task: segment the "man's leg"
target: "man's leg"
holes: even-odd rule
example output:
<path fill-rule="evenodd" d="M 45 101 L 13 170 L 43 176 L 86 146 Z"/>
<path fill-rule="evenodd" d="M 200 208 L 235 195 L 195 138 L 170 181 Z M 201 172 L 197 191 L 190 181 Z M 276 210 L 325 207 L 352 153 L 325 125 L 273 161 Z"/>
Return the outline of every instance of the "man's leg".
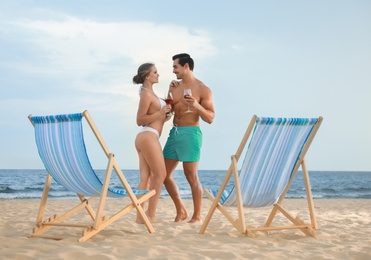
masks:
<path fill-rule="evenodd" d="M 167 174 L 165 179 L 164 184 L 170 196 L 173 201 L 176 208 L 177 213 L 174 221 L 176 222 L 180 222 L 188 218 L 188 213 L 182 202 L 177 183 L 176 182 L 173 177 L 173 174 L 179 162 L 179 161 L 168 159 L 165 158 L 165 162 L 166 170 Z"/>
<path fill-rule="evenodd" d="M 191 189 L 194 207 L 194 212 L 192 217 L 189 223 L 200 223 L 201 221 L 201 217 L 202 195 L 202 186 L 200 180 L 199 182 L 198 173 L 198 162 L 183 162 L 183 167 L 186 178 L 190 185 Z"/>

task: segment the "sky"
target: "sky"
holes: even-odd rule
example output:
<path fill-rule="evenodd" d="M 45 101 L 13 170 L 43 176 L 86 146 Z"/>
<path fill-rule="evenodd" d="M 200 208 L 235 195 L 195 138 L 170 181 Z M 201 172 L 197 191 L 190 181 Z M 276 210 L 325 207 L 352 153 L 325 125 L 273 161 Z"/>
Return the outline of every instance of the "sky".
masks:
<path fill-rule="evenodd" d="M 29 114 L 38 115 L 74 113 L 88 110 L 109 148 L 115 155 L 121 169 L 138 169 L 138 159 L 134 144 L 139 128 L 136 124 L 136 113 L 139 99 L 138 86 L 131 82 L 140 64 L 154 61 L 160 75 L 160 82 L 153 87 L 158 96 L 164 96 L 171 80 L 176 78 L 172 72 L 172 55 L 187 52 L 195 61 L 194 75 L 212 89 L 216 115 L 213 124 L 201 123 L 204 139 L 199 170 L 228 170 L 231 155 L 235 153 L 250 120 L 253 115 L 279 117 L 314 117 L 323 116 L 324 120 L 306 156 L 308 169 L 327 171 L 371 171 L 371 1 L 351 0 L 255 1 L 247 0 L 215 1 L 198 0 L 182 1 L 123 1 L 119 0 L 91 1 L 6 0 L 0 2 L 0 169 L 43 169 L 34 140 L 33 128 L 27 118 Z M 105 169 L 107 161 L 88 126 L 84 122 L 87 151 L 94 168 Z M 160 141 L 164 146 L 171 124 L 170 120 L 165 125 Z"/>

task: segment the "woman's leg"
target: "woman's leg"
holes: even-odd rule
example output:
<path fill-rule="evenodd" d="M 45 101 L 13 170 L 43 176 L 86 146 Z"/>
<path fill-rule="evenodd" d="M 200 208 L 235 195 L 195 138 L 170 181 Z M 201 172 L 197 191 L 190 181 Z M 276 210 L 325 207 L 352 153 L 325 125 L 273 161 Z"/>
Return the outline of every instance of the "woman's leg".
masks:
<path fill-rule="evenodd" d="M 138 190 L 148 190 L 150 185 L 150 176 L 151 174 L 150 169 L 148 165 L 145 160 L 140 148 L 138 147 L 137 142 L 139 145 L 140 141 L 139 138 L 140 140 L 141 136 L 137 137 L 135 142 L 139 160 L 140 179 L 138 185 Z M 137 212 L 136 223 L 143 223 L 143 221 L 138 213 Z M 144 202 L 141 205 L 144 210 L 145 210 L 146 204 L 148 203 Z M 143 195 L 139 195 L 137 197 L 139 198 Z"/>
<path fill-rule="evenodd" d="M 143 190 L 148 190 L 150 185 L 150 180 L 151 172 L 149 167 L 141 151 L 138 151 L 139 163 L 140 176 L 140 180 L 138 184 L 138 189 Z"/>
<path fill-rule="evenodd" d="M 162 186 L 166 176 L 166 170 L 163 156 L 162 149 L 157 137 L 154 133 L 150 132 L 143 132 L 138 140 L 137 144 L 146 163 L 149 167 L 150 171 L 152 174 L 149 186 L 149 189 L 154 189 L 156 192 L 156 194 L 150 198 L 148 206 L 147 215 L 151 222 L 153 222 L 155 218 L 157 205 L 162 191 Z"/>

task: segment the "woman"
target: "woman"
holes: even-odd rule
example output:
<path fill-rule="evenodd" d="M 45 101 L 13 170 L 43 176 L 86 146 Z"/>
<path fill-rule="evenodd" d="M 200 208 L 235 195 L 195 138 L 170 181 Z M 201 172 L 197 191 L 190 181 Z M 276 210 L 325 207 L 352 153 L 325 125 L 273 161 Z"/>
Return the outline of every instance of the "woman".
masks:
<path fill-rule="evenodd" d="M 171 111 L 171 106 L 165 104 L 164 100 L 160 99 L 153 91 L 153 84 L 158 83 L 159 75 L 154 64 L 150 63 L 143 63 L 138 69 L 137 75 L 133 76 L 133 82 L 137 84 L 143 84 L 140 88 L 140 98 L 137 116 L 137 124 L 142 127 L 136 138 L 135 143 L 139 158 L 140 180 L 138 188 L 143 190 L 154 189 L 157 193 L 150 198 L 146 213 L 151 223 L 153 223 L 155 218 L 157 204 L 162 190 L 162 186 L 166 176 L 166 170 L 161 146 L 159 140 L 162 130 L 164 122 L 170 119 L 171 117 L 165 115 Z M 143 220 L 137 215 L 136 223 L 143 223 Z"/>

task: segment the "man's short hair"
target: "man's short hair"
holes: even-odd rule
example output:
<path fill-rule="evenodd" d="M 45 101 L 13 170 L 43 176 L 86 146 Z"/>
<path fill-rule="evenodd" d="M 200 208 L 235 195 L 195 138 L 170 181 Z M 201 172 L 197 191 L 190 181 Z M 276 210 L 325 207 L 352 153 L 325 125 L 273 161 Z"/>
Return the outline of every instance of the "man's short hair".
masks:
<path fill-rule="evenodd" d="M 194 67 L 194 62 L 192 58 L 191 58 L 189 54 L 185 53 L 181 53 L 181 54 L 174 55 L 172 58 L 173 61 L 177 59 L 179 59 L 179 64 L 184 67 L 185 64 L 188 63 L 190 70 L 193 71 Z"/>

